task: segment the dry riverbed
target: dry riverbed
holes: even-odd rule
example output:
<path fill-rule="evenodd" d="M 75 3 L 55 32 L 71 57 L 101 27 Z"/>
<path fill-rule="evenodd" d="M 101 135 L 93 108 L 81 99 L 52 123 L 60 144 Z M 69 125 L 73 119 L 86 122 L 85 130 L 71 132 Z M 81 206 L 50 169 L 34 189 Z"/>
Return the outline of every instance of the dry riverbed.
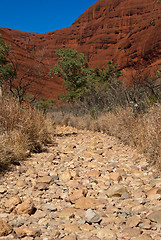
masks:
<path fill-rule="evenodd" d="M 124 145 L 117 139 L 102 133 L 74 129 L 70 127 L 56 127 L 56 144 L 49 146 L 47 152 L 32 155 L 28 160 L 15 167 L 0 177 L 0 239 L 49 240 L 56 240 L 60 239 L 69 240 L 100 240 L 98 239 L 113 240 L 129 239 L 136 240 L 161 240 L 161 179 L 159 175 L 155 173 L 155 169 L 149 167 L 145 158 L 137 153 L 136 150 Z"/>

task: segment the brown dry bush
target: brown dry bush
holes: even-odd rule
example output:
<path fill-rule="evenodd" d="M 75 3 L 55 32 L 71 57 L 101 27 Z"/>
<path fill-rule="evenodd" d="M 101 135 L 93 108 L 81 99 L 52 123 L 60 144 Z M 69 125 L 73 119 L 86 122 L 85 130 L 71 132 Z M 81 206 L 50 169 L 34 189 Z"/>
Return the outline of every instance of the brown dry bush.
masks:
<path fill-rule="evenodd" d="M 0 111 L 0 169 L 6 166 L 12 162 L 22 160 L 20 159 L 25 159 L 27 155 L 31 152 L 38 152 L 42 150 L 43 146 L 53 140 L 53 127 L 52 120 L 48 117 L 43 116 L 42 114 L 37 111 L 30 108 L 26 109 L 22 109 L 16 101 L 9 100 L 5 99 L 0 102 L 1 106 Z"/>

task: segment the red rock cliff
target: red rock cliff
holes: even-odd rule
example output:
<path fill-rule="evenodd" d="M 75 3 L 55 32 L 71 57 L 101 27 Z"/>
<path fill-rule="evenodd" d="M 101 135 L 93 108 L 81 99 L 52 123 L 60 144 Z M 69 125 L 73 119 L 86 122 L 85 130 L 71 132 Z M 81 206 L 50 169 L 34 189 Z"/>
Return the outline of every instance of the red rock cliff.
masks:
<path fill-rule="evenodd" d="M 21 71 L 37 64 L 48 74 L 50 68 L 53 67 L 57 60 L 55 53 L 55 49 L 62 47 L 69 47 L 74 48 L 83 53 L 88 57 L 91 66 L 101 66 L 106 65 L 107 60 L 112 60 L 120 65 L 125 75 L 134 69 L 142 69 L 149 68 L 155 71 L 161 64 L 161 4 L 156 0 L 99 0 L 85 12 L 73 23 L 71 27 L 51 32 L 45 34 L 29 33 L 4 28 L 0 28 L 0 32 L 5 40 L 11 45 L 11 52 L 15 57 L 20 66 L 20 71 Z M 32 92 L 51 98 L 54 97 L 62 91 L 61 85 L 63 80 L 46 77 L 42 79 L 38 79 L 36 84 L 32 87 Z"/>

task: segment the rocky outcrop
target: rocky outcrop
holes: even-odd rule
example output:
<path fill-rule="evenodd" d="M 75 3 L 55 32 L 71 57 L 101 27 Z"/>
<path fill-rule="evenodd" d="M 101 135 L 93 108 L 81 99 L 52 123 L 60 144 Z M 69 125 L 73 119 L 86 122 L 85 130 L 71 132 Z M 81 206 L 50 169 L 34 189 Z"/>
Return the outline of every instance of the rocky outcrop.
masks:
<path fill-rule="evenodd" d="M 57 59 L 55 52 L 56 49 L 62 47 L 69 47 L 74 48 L 83 53 L 88 57 L 91 66 L 104 66 L 108 60 L 112 60 L 120 65 L 126 77 L 133 69 L 137 69 L 141 70 L 147 68 L 154 71 L 161 65 L 161 23 L 160 19 L 161 13 L 161 5 L 159 1 L 147 0 L 140 1 L 136 0 L 99 0 L 85 12 L 73 23 L 71 27 L 43 34 L 33 33 L 27 33 L 5 28 L 0 28 L 0 32 L 6 41 L 12 46 L 11 51 L 15 57 L 20 66 L 21 71 L 35 65 L 39 68 L 43 69 L 45 73 L 48 73 L 50 68 L 56 63 Z M 61 84 L 62 84 L 62 80 L 55 78 L 52 79 L 48 76 L 38 79 L 37 83 L 32 90 L 38 94 L 50 97 L 54 97 L 62 91 Z"/>

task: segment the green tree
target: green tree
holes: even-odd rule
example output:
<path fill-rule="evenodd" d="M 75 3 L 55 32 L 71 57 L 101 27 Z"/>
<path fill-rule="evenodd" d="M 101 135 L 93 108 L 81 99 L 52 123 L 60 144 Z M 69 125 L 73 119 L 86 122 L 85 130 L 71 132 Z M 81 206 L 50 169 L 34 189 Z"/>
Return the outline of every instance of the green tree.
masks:
<path fill-rule="evenodd" d="M 22 66 L 23 61 L 22 60 L 21 64 L 16 61 L 16 57 L 13 61 L 13 57 L 10 56 L 10 48 L 7 43 L 5 43 L 1 35 L 0 36 L 0 87 L 2 90 L 2 92 L 7 91 L 5 92 L 10 92 L 13 97 L 17 99 L 20 105 L 23 101 L 28 90 L 32 87 L 32 83 L 37 81 L 36 80 L 45 76 L 45 75 L 42 68 L 41 67 L 41 60 L 36 59 L 36 60 L 32 66 L 28 68 L 23 71 L 20 70 Z M 28 58 L 35 59 L 35 58 L 34 54 L 31 58 L 30 54 L 29 54 Z"/>
<path fill-rule="evenodd" d="M 57 103 L 56 102 L 54 99 L 46 99 L 43 97 L 42 97 L 35 99 L 35 101 L 33 105 L 37 108 L 35 109 L 37 109 L 44 114 L 48 114 L 46 113 L 53 109 L 53 105 Z"/>
<path fill-rule="evenodd" d="M 56 50 L 56 54 L 59 58 L 59 59 L 58 63 L 54 66 L 54 68 L 50 70 L 50 74 L 53 74 L 63 78 L 64 80 L 63 86 L 65 87 L 68 92 L 66 93 L 61 94 L 60 97 L 63 101 L 71 102 L 78 99 L 81 99 L 81 96 L 87 91 L 88 85 L 88 79 L 91 75 L 92 71 L 93 70 L 89 69 L 88 62 L 86 56 L 82 53 L 78 53 L 76 50 L 68 48 L 65 49 L 61 48 Z"/>
<path fill-rule="evenodd" d="M 118 64 L 114 63 L 114 64 L 110 61 L 108 61 L 106 67 L 99 68 L 97 67 L 93 69 L 90 81 L 88 83 L 88 91 L 83 97 L 83 102 L 87 109 L 92 109 L 92 113 L 93 111 L 95 112 L 100 111 L 109 110 L 119 105 L 121 105 L 121 102 L 125 102 L 124 98 L 125 98 L 121 79 L 120 81 L 120 76 L 122 75 L 121 71 L 118 68 Z"/>
<path fill-rule="evenodd" d="M 118 68 L 119 67 L 117 63 L 114 63 L 114 64 L 110 61 L 107 62 L 107 67 L 102 67 L 100 70 L 97 66 L 94 70 L 95 78 L 100 83 L 106 83 L 108 85 L 113 85 L 114 83 L 115 80 L 116 82 L 121 84 L 121 82 L 119 78 L 121 77 L 122 73 Z"/>
<path fill-rule="evenodd" d="M 0 86 L 2 90 L 3 90 L 5 83 L 11 79 L 16 77 L 17 75 L 16 71 L 12 62 L 9 57 L 10 55 L 10 49 L 8 45 L 8 44 L 5 43 L 1 35 L 0 36 Z"/>

